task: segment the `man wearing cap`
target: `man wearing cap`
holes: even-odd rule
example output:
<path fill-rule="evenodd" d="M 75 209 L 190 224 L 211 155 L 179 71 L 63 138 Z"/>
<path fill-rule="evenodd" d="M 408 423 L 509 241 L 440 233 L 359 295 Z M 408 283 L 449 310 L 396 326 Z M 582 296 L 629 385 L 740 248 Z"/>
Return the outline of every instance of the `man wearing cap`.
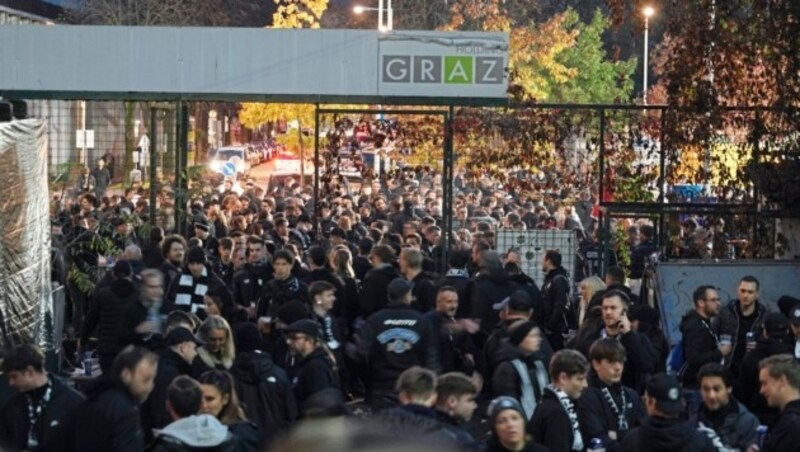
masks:
<path fill-rule="evenodd" d="M 794 346 L 787 341 L 789 334 L 789 321 L 782 313 L 768 313 L 764 319 L 762 332 L 757 341 L 755 348 L 745 354 L 740 366 L 738 378 L 736 382 L 734 393 L 737 399 L 745 405 L 751 412 L 757 416 L 763 425 L 773 425 L 779 413 L 777 409 L 769 407 L 764 397 L 760 394 L 758 385 L 759 363 L 767 357 L 782 354 L 793 354 Z"/>
<path fill-rule="evenodd" d="M 182 309 L 205 319 L 205 305 L 204 298 L 206 294 L 215 294 L 222 298 L 224 310 L 223 315 L 228 313 L 232 305 L 232 297 L 227 287 L 221 279 L 210 270 L 206 260 L 206 253 L 201 247 L 191 247 L 187 254 L 187 265 L 180 275 L 171 281 L 166 300 L 169 305 L 166 309 L 167 313 L 173 309 Z"/>
<path fill-rule="evenodd" d="M 653 376 L 648 380 L 644 397 L 646 409 L 648 416 L 639 427 L 633 428 L 623 440 L 619 450 L 626 451 L 670 452 L 679 451 L 710 452 L 718 450 L 707 432 L 695 429 L 688 420 L 682 420 L 680 416 L 684 409 L 681 388 L 677 379 L 673 376 L 661 373 Z"/>
<path fill-rule="evenodd" d="M 407 369 L 414 366 L 422 366 L 435 371 L 439 368 L 437 355 L 433 340 L 431 327 L 420 312 L 411 307 L 413 284 L 402 278 L 396 278 L 388 284 L 387 293 L 389 301 L 385 308 L 372 315 L 367 319 L 362 331 L 361 354 L 365 357 L 368 370 L 367 393 L 367 401 L 377 409 L 393 405 L 397 400 L 394 386 L 398 376 Z"/>
<path fill-rule="evenodd" d="M 153 390 L 148 398 L 142 406 L 141 413 L 141 419 L 147 439 L 151 438 L 153 428 L 159 429 L 164 427 L 170 423 L 170 416 L 166 409 L 167 387 L 179 375 L 193 376 L 192 371 L 192 364 L 197 356 L 197 346 L 203 344 L 192 332 L 185 328 L 179 327 L 170 331 L 165 338 L 165 348 L 159 352 L 158 366 Z"/>
<path fill-rule="evenodd" d="M 102 372 L 106 373 L 110 370 L 113 359 L 123 347 L 120 340 L 121 332 L 119 328 L 123 314 L 139 297 L 138 291 L 133 282 L 133 272 L 129 262 L 120 260 L 115 264 L 112 271 L 113 279 L 110 284 L 99 289 L 90 299 L 89 308 L 81 333 L 79 348 L 81 344 L 87 344 L 90 336 L 97 326 L 98 345 L 97 352 Z"/>
<path fill-rule="evenodd" d="M 500 302 L 493 305 L 493 309 L 499 312 L 500 321 L 496 325 L 484 346 L 482 356 L 483 375 L 493 375 L 494 371 L 504 355 L 503 350 L 509 347 L 507 340 L 510 325 L 520 320 L 526 321 L 530 320 L 534 312 L 533 305 L 529 293 L 523 290 L 517 290 Z M 541 355 L 543 362 L 548 363 L 554 352 L 546 337 L 542 336 L 539 354 Z"/>
<path fill-rule="evenodd" d="M 219 257 L 218 254 L 219 243 L 212 233 L 212 223 L 206 219 L 194 223 L 194 232 L 196 237 L 202 240 L 203 244 L 203 248 L 207 254 L 215 259 Z"/>
<path fill-rule="evenodd" d="M 306 401 L 312 396 L 320 391 L 332 389 L 339 390 L 341 388 L 337 372 L 332 357 L 321 345 L 322 334 L 321 327 L 316 321 L 309 319 L 301 319 L 288 326 L 284 331 L 289 348 L 298 359 L 292 371 L 292 385 L 298 405 L 303 409 Z"/>

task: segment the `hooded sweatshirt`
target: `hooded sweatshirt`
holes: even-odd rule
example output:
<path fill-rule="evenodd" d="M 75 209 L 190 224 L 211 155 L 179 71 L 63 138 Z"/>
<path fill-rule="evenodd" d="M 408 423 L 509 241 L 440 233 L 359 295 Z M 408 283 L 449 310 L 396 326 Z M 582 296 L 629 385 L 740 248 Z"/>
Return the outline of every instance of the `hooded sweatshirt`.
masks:
<path fill-rule="evenodd" d="M 219 422 L 215 417 L 207 414 L 202 414 L 176 420 L 162 430 L 156 432 L 156 441 L 151 451 L 228 451 L 233 449 L 233 438 L 227 427 Z"/>
<path fill-rule="evenodd" d="M 673 452 L 712 452 L 717 450 L 709 436 L 693 427 L 689 422 L 678 419 L 668 419 L 660 417 L 648 417 L 643 422 L 641 426 L 633 429 L 624 438 L 619 450 L 626 451 Z"/>

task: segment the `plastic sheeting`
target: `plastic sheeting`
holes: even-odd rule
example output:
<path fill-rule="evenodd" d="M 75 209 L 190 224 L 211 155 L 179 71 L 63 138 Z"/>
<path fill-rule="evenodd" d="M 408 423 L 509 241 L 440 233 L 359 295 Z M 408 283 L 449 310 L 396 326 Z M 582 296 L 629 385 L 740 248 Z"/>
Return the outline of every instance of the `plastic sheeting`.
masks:
<path fill-rule="evenodd" d="M 0 208 L 0 342 L 5 346 L 33 340 L 46 350 L 52 349 L 52 334 L 47 334 L 45 325 L 52 322 L 52 300 L 50 276 L 50 240 L 49 197 L 47 173 L 47 138 L 45 121 L 39 118 L 0 123 Z"/>

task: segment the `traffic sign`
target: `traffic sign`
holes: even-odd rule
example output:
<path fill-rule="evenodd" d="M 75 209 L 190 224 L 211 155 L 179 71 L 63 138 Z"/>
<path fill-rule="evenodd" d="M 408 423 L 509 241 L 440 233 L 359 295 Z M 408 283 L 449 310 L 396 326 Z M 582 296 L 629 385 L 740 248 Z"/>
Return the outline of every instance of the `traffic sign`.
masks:
<path fill-rule="evenodd" d="M 236 167 L 234 163 L 232 162 L 225 162 L 222 167 L 222 171 L 223 175 L 227 177 L 231 177 L 235 176 L 236 172 Z"/>

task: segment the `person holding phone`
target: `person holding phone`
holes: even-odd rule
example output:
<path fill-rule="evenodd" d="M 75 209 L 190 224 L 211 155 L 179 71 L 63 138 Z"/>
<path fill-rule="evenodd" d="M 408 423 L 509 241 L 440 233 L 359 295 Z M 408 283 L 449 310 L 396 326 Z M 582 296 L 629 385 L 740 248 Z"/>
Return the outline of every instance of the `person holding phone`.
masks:
<path fill-rule="evenodd" d="M 630 320 L 627 314 L 629 302 L 626 294 L 617 290 L 611 290 L 603 295 L 601 306 L 603 326 L 597 333 L 586 335 L 577 345 L 578 350 L 587 357 L 591 346 L 597 339 L 610 337 L 619 340 L 625 349 L 627 358 L 621 381 L 623 385 L 634 389 L 641 394 L 644 388 L 647 375 L 656 371 L 657 363 L 657 355 L 649 339 L 644 335 L 632 329 Z"/>

